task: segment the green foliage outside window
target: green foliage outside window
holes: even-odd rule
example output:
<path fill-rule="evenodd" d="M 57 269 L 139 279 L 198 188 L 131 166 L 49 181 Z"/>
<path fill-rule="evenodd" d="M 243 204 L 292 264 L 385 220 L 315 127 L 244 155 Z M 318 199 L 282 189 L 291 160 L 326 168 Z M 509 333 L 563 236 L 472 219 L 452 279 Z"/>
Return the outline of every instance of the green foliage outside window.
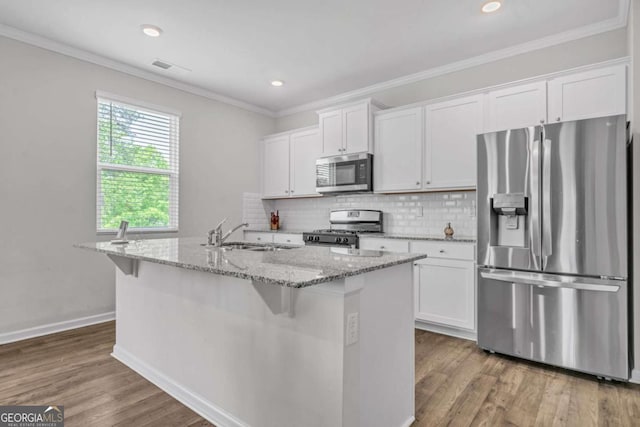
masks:
<path fill-rule="evenodd" d="M 100 229 L 117 229 L 121 220 L 127 220 L 130 228 L 165 228 L 170 226 L 170 177 L 165 174 L 146 172 L 134 172 L 111 169 L 107 166 L 101 170 L 100 179 L 102 202 L 100 215 L 101 219 Z M 100 102 L 99 106 L 98 125 L 98 155 L 99 163 L 169 170 L 168 153 L 164 153 L 153 141 L 147 141 L 144 132 L 140 132 L 138 122 L 147 119 L 134 110 Z M 160 121 L 158 133 L 162 131 L 163 123 Z M 146 121 L 143 126 L 150 126 Z"/>

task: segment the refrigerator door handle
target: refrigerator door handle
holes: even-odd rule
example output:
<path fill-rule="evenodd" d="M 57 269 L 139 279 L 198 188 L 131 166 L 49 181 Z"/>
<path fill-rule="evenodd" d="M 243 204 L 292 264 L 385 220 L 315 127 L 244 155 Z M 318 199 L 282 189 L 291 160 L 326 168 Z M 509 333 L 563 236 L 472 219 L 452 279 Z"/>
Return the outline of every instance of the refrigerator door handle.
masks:
<path fill-rule="evenodd" d="M 531 194 L 530 198 L 531 202 L 531 231 L 530 235 L 531 249 L 532 254 L 535 261 L 535 267 L 540 269 L 541 255 L 541 241 L 540 218 L 540 140 L 535 139 L 532 145 L 530 166 Z"/>
<path fill-rule="evenodd" d="M 544 138 L 543 139 L 542 183 L 542 251 L 543 263 L 542 268 L 546 269 L 547 259 L 552 253 L 552 240 L 551 217 L 551 140 Z"/>
<path fill-rule="evenodd" d="M 511 283 L 538 286 L 538 287 L 565 288 L 590 291 L 609 292 L 618 292 L 621 285 L 621 281 L 591 278 L 584 278 L 568 276 L 555 276 L 537 273 L 531 273 L 505 270 L 487 269 L 480 269 L 480 276 L 487 279 Z"/>

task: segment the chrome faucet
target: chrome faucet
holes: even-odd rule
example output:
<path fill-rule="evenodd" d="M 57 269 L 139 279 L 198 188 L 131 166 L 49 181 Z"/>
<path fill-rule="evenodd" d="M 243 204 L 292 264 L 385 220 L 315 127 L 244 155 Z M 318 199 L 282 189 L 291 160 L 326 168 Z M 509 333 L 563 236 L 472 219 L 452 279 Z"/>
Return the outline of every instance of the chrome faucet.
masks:
<path fill-rule="evenodd" d="M 225 218 L 213 229 L 208 232 L 208 239 L 207 246 L 221 247 L 225 240 L 229 238 L 231 234 L 237 230 L 242 227 L 248 227 L 249 223 L 242 223 L 228 231 L 223 237 L 222 232 L 222 225 L 228 220 Z"/>

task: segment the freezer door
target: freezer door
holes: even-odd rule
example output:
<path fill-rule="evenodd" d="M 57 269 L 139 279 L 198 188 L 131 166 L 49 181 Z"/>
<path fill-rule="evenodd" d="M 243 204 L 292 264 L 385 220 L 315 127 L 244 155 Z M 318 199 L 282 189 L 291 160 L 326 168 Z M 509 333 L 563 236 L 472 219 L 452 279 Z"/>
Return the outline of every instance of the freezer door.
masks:
<path fill-rule="evenodd" d="M 601 118 L 545 125 L 542 152 L 542 256 L 543 272 L 628 278 L 627 265 L 627 188 L 626 157 L 626 117 L 621 115 Z"/>
<path fill-rule="evenodd" d="M 477 157 L 478 161 L 477 174 L 477 210 L 478 232 L 477 264 L 506 268 L 534 270 L 541 270 L 540 177 L 541 127 L 536 127 L 525 128 L 478 135 Z"/>
<path fill-rule="evenodd" d="M 478 345 L 485 349 L 602 376 L 625 380 L 629 379 L 627 296 L 627 281 L 621 281 L 581 278 L 493 269 L 478 268 Z"/>

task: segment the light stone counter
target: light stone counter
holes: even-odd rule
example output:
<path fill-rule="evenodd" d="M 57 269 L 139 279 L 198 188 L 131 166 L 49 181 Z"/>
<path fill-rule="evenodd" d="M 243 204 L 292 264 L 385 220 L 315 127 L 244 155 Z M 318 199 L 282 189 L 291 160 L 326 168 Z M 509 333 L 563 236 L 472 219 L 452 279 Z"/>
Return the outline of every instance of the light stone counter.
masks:
<path fill-rule="evenodd" d="M 201 271 L 260 282 L 296 288 L 300 288 L 336 280 L 425 258 L 427 255 L 413 254 L 397 254 L 378 251 L 338 248 L 329 248 L 309 246 L 291 246 L 287 249 L 264 252 L 237 249 L 229 250 L 202 246 L 203 238 L 169 238 L 162 239 L 136 240 L 124 245 L 115 245 L 108 242 L 88 243 L 76 245 L 80 248 L 92 250 L 110 255 L 168 265 L 186 269 Z M 267 244 L 263 246 L 274 246 Z M 281 247 L 286 245 L 275 245 Z"/>

